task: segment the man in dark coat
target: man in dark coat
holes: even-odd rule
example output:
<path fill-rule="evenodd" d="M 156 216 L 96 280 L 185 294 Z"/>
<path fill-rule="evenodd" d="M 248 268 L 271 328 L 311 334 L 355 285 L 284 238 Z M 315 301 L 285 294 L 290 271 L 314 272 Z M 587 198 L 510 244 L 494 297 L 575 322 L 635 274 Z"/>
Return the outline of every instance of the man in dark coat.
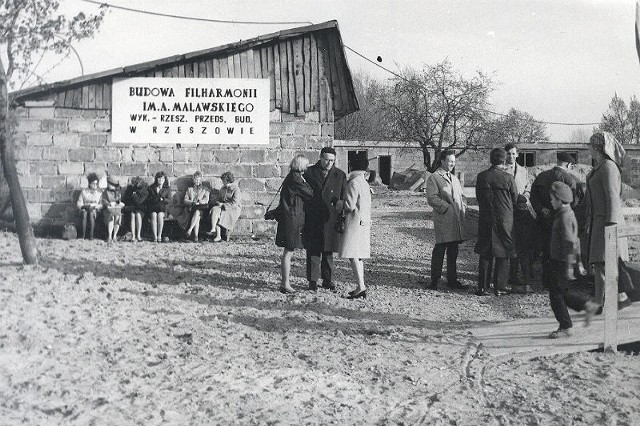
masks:
<path fill-rule="evenodd" d="M 333 147 L 325 147 L 321 149 L 319 162 L 307 168 L 304 177 L 313 189 L 314 197 L 305 206 L 305 228 L 303 234 L 303 240 L 306 251 L 306 267 L 310 290 L 317 291 L 317 280 L 323 278 L 322 286 L 333 291 L 337 289 L 332 281 L 333 265 L 333 252 L 337 252 L 339 240 L 335 225 L 337 217 L 335 206 L 337 200 L 342 199 L 346 182 L 346 174 L 335 166 L 336 152 Z"/>
<path fill-rule="evenodd" d="M 575 201 L 576 189 L 578 179 L 569 172 L 571 166 L 574 162 L 573 158 L 569 153 L 563 152 L 557 153 L 557 165 L 550 169 L 539 173 L 532 184 L 531 197 L 531 203 L 537 215 L 536 219 L 538 230 L 538 249 L 542 255 L 542 279 L 543 287 L 548 289 L 551 282 L 550 255 L 550 243 L 551 233 L 554 216 L 554 210 L 551 204 L 550 194 L 553 182 L 563 182 L 569 186 L 573 194 L 573 198 Z"/>
<path fill-rule="evenodd" d="M 479 207 L 478 232 L 478 240 L 474 251 L 480 255 L 479 266 L 479 286 L 478 295 L 484 295 L 489 286 L 495 258 L 494 287 L 495 295 L 505 294 L 508 275 L 509 259 L 515 257 L 515 250 L 513 242 L 513 216 L 518 194 L 514 177 L 503 170 L 507 152 L 501 148 L 494 148 L 490 154 L 491 167 L 487 170 L 478 174 L 476 182 L 476 196 Z"/>

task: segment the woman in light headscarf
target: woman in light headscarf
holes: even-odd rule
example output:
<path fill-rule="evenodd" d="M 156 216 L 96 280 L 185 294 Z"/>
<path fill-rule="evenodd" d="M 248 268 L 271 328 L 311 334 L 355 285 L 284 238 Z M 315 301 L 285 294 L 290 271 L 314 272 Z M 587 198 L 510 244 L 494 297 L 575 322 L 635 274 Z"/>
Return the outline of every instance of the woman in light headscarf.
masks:
<path fill-rule="evenodd" d="M 606 247 L 604 234 L 605 226 L 615 224 L 622 225 L 624 221 L 622 210 L 622 189 L 621 172 L 622 162 L 625 155 L 625 150 L 612 134 L 605 132 L 595 132 L 590 139 L 590 152 L 595 163 L 593 169 L 587 176 L 587 191 L 585 200 L 587 204 L 587 230 L 588 236 L 589 264 L 593 265 L 595 276 L 595 293 L 594 302 L 602 305 L 604 300 L 604 264 Z M 626 240 L 618 240 L 618 256 L 624 259 L 628 258 Z M 623 292 L 619 297 L 619 302 L 628 304 L 626 296 Z"/>

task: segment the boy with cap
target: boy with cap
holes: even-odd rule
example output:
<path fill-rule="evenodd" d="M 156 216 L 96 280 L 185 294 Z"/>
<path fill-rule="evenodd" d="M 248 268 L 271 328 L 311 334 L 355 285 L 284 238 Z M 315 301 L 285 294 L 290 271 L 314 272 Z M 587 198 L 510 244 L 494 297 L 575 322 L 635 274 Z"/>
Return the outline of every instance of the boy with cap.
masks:
<path fill-rule="evenodd" d="M 557 181 L 552 183 L 550 190 L 551 204 L 555 211 L 551 234 L 550 249 L 550 258 L 551 280 L 549 288 L 550 304 L 555 317 L 559 323 L 559 328 L 550 334 L 549 338 L 559 338 L 571 336 L 572 321 L 567 309 L 567 305 L 577 311 L 585 310 L 585 326 L 587 326 L 600 306 L 592 301 L 585 295 L 572 291 L 568 287 L 568 282 L 573 279 L 573 271 L 576 263 L 581 274 L 586 273 L 580 260 L 580 245 L 578 237 L 578 228 L 575 215 L 570 205 L 573 200 L 573 193 L 570 187 L 565 183 Z"/>

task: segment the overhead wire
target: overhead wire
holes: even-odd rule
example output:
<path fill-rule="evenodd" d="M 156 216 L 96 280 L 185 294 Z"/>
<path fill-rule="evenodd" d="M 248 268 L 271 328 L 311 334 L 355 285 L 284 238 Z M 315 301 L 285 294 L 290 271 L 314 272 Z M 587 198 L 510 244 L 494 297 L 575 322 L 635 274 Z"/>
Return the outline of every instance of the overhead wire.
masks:
<path fill-rule="evenodd" d="M 85 2 L 108 7 L 127 11 L 156 16 L 179 19 L 195 21 L 229 24 L 241 24 L 264 25 L 278 25 L 301 24 L 313 24 L 308 21 L 247 21 L 225 20 L 205 18 L 163 13 L 115 5 L 105 2 L 93 0 L 80 0 Z"/>
<path fill-rule="evenodd" d="M 114 5 L 110 3 L 93 0 L 80 0 L 84 2 L 126 11 L 163 17 L 195 21 L 230 24 L 274 25 L 303 24 L 314 24 L 310 21 L 250 21 L 224 20 L 205 18 L 163 13 Z M 351 52 L 374 65 L 393 75 L 410 83 L 414 83 L 390 69 L 374 61 L 347 45 L 343 43 L 342 46 Z M 590 122 L 580 123 L 562 122 L 539 120 L 533 119 L 532 121 L 543 124 L 553 125 L 576 126 L 580 126 L 599 125 L 599 122 Z M 477 110 L 498 116 L 504 117 L 508 117 L 508 114 L 501 113 L 484 108 L 476 107 Z"/>

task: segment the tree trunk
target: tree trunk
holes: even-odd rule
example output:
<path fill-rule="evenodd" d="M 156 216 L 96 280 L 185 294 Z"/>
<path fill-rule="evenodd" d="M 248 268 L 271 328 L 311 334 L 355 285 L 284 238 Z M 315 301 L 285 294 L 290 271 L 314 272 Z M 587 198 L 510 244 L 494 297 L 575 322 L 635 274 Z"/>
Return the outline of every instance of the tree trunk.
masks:
<path fill-rule="evenodd" d="M 13 148 L 13 143 L 8 135 L 7 128 L 8 92 L 7 91 L 7 79 L 2 62 L 0 60 L 0 154 L 4 173 L 10 192 L 10 198 L 18 236 L 23 259 L 26 264 L 38 264 L 36 242 L 33 233 L 24 197 L 18 179 Z"/>
<path fill-rule="evenodd" d="M 431 161 L 431 156 L 429 151 L 428 150 L 427 146 L 423 145 L 421 145 L 423 156 L 423 162 L 426 169 L 430 171 Z"/>

